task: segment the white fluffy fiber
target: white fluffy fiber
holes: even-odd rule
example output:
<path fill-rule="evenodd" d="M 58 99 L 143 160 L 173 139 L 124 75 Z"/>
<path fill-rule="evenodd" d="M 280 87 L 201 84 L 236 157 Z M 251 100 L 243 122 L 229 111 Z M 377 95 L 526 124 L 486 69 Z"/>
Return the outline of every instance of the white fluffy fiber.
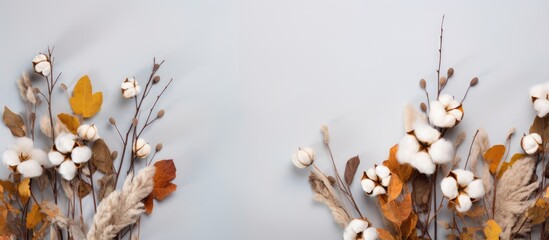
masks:
<path fill-rule="evenodd" d="M 525 135 L 521 140 L 521 146 L 524 151 L 528 154 L 533 154 L 537 153 L 539 149 L 542 144 L 542 140 L 541 136 L 537 133 L 531 133 L 533 134 Z"/>
<path fill-rule="evenodd" d="M 74 163 L 83 163 L 88 162 L 92 155 L 92 152 L 90 148 L 86 146 L 80 146 L 74 148 L 71 153 L 71 158 Z"/>
<path fill-rule="evenodd" d="M 391 173 L 389 168 L 383 165 L 377 165 L 371 168 L 364 172 L 363 178 L 361 181 L 361 185 L 363 189 L 366 194 L 372 197 L 384 194 L 386 194 L 386 189 L 390 182 L 391 177 Z"/>
<path fill-rule="evenodd" d="M 75 142 L 76 136 L 70 133 L 62 133 L 56 137 L 55 142 L 55 146 L 57 150 L 58 151 L 62 153 L 70 153 L 74 147 L 75 146 Z"/>
<path fill-rule="evenodd" d="M 470 171 L 462 169 L 454 169 L 451 175 L 443 179 L 440 184 L 443 195 L 447 198 L 456 203 L 456 210 L 459 212 L 466 212 L 471 208 L 473 199 L 481 198 L 485 194 L 482 179 L 475 179 L 474 174 Z"/>
<path fill-rule="evenodd" d="M 410 163 L 410 165 L 416 169 L 420 172 L 424 174 L 429 174 L 427 175 L 433 174 L 436 168 L 435 164 L 428 153 L 424 151 L 420 151 L 422 152 L 417 152 L 412 159 Z"/>
<path fill-rule="evenodd" d="M 454 169 L 456 170 L 452 170 L 452 172 L 456 177 L 457 183 L 462 187 L 464 187 L 468 185 L 472 182 L 474 178 L 474 174 L 470 171 L 462 169 Z"/>
<path fill-rule="evenodd" d="M 447 177 L 443 179 L 440 184 L 443 195 L 449 199 L 455 199 L 458 195 L 459 194 L 458 189 L 458 185 L 456 179 L 452 177 Z"/>
<path fill-rule="evenodd" d="M 43 165 L 49 165 L 49 162 L 47 158 L 47 154 L 43 151 L 39 149 L 34 149 L 34 142 L 30 138 L 24 137 L 20 137 L 16 139 L 14 144 L 8 147 L 8 148 L 2 155 L 2 159 L 5 165 L 9 167 L 13 167 L 26 178 L 39 177 L 43 172 Z"/>
<path fill-rule="evenodd" d="M 292 157 L 292 161 L 295 166 L 299 168 L 305 168 L 309 166 L 314 162 L 315 158 L 315 151 L 311 148 L 306 147 L 304 148 L 300 148 Z"/>
<path fill-rule="evenodd" d="M 362 239 L 365 240 L 373 240 L 378 239 L 378 234 L 376 229 L 372 227 L 369 227 L 369 226 L 368 222 L 362 219 L 353 219 L 346 227 L 343 235 L 343 239 L 346 240 L 357 240 L 358 234 L 362 232 Z"/>
<path fill-rule="evenodd" d="M 414 130 L 414 135 L 416 136 L 417 140 L 423 143 L 430 144 L 434 143 L 436 141 L 440 138 L 440 132 L 431 126 L 427 124 L 421 122 L 417 122 L 415 125 Z"/>
<path fill-rule="evenodd" d="M 365 178 L 361 180 L 361 184 L 363 191 L 367 193 L 367 194 L 371 194 L 373 190 L 375 187 L 375 182 L 368 178 Z"/>
<path fill-rule="evenodd" d="M 31 160 L 27 160 L 25 161 L 20 163 L 17 167 L 17 171 L 22 174 L 23 178 L 31 178 L 40 176 L 43 172 L 43 168 L 42 167 L 38 162 L 39 161 Z"/>
<path fill-rule="evenodd" d="M 465 194 L 461 193 L 457 199 L 458 206 L 457 204 L 456 209 L 459 212 L 467 212 L 472 206 L 472 202 L 470 197 L 466 194 Z"/>
<path fill-rule="evenodd" d="M 485 192 L 482 181 L 482 179 L 477 179 L 473 181 L 472 181 L 464 190 L 470 198 L 477 199 L 482 197 L 483 195 L 484 197 Z"/>
<path fill-rule="evenodd" d="M 453 127 L 462 120 L 463 116 L 463 112 L 459 109 L 461 105 L 459 102 L 455 100 L 453 96 L 446 94 L 441 94 L 437 100 L 431 102 L 430 104 L 429 119 L 433 125 L 438 127 L 449 128 Z"/>
<path fill-rule="evenodd" d="M 429 148 L 429 154 L 431 157 L 434 163 L 439 164 L 443 163 L 447 163 L 453 160 L 454 156 L 454 148 L 453 144 L 449 141 L 445 139 L 441 138 L 432 144 Z"/>
<path fill-rule="evenodd" d="M 534 86 L 530 88 L 530 96 L 534 99 L 533 106 L 534 104 L 534 108 L 538 113 L 538 117 L 542 118 L 546 116 L 549 112 L 549 102 L 548 98 L 549 92 L 549 83 L 545 83 L 543 84 L 539 84 Z"/>
<path fill-rule="evenodd" d="M 75 177 L 77 169 L 75 164 L 74 163 L 73 161 L 67 160 L 60 164 L 59 167 L 58 171 L 61 176 L 65 179 L 70 181 L 71 180 Z"/>

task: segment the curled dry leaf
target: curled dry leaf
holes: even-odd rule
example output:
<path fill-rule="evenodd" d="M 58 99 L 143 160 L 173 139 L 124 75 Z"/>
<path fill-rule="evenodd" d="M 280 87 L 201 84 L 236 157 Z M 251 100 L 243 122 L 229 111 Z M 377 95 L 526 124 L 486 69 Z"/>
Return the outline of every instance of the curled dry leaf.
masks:
<path fill-rule="evenodd" d="M 359 164 L 360 164 L 360 160 L 358 156 L 355 156 L 353 157 L 347 161 L 344 176 L 344 178 L 347 185 L 350 186 L 352 183 L 356 174 Z"/>
<path fill-rule="evenodd" d="M 28 178 L 26 178 L 20 182 L 17 188 L 17 190 L 23 204 L 23 205 L 27 204 L 28 201 L 31 196 L 30 183 L 30 179 Z"/>
<path fill-rule="evenodd" d="M 92 156 L 91 161 L 93 165 L 94 166 L 100 171 L 105 174 L 112 174 L 113 172 L 113 158 L 111 157 L 111 153 L 109 148 L 108 146 L 103 139 L 99 139 L 97 140 L 96 140 L 92 149 Z"/>
<path fill-rule="evenodd" d="M 69 114 L 63 113 L 59 114 L 57 116 L 62 124 L 66 126 L 66 127 L 71 133 L 76 134 L 77 134 L 77 130 L 80 125 L 80 121 L 77 117 Z"/>
<path fill-rule="evenodd" d="M 73 189 L 71 185 L 71 182 L 66 180 L 62 178 L 60 179 L 60 183 L 62 187 L 64 194 L 65 192 L 66 197 L 70 199 L 72 198 L 74 193 Z"/>
<path fill-rule="evenodd" d="M 493 220 L 491 219 L 486 222 L 486 225 L 484 229 L 484 233 L 486 237 L 487 240 L 498 240 L 500 235 L 502 231 L 502 228 Z"/>
<path fill-rule="evenodd" d="M 115 187 L 115 178 L 114 174 L 108 174 L 106 175 L 105 175 L 98 181 L 99 185 L 99 191 L 98 196 L 100 201 L 114 191 Z"/>
<path fill-rule="evenodd" d="M 22 117 L 15 113 L 11 111 L 8 107 L 4 107 L 3 118 L 3 120 L 5 124 L 10 130 L 13 136 L 18 137 L 22 137 L 26 136 L 26 128 Z"/>
<path fill-rule="evenodd" d="M 92 188 L 91 184 L 83 180 L 81 180 L 79 181 L 78 190 L 78 194 L 79 198 L 83 198 L 90 194 L 92 190 Z"/>
<path fill-rule="evenodd" d="M 383 162 L 383 165 L 387 166 L 391 171 L 393 173 L 399 176 L 400 180 L 403 182 L 407 182 L 411 176 L 413 172 L 413 168 L 410 165 L 406 164 L 400 164 L 397 159 L 396 157 L 396 153 L 398 149 L 398 145 L 394 145 L 390 150 L 389 156 L 387 160 Z"/>
<path fill-rule="evenodd" d="M 500 163 L 506 151 L 506 147 L 503 145 L 495 145 L 491 147 L 483 154 L 484 159 L 489 166 L 489 170 L 494 176 Z"/>
<path fill-rule="evenodd" d="M 176 178 L 176 168 L 173 160 L 169 159 L 170 160 L 161 160 L 155 163 L 154 166 L 156 169 L 154 176 L 154 186 L 153 190 L 150 195 L 146 197 L 144 201 L 147 214 L 151 214 L 154 206 L 153 199 L 160 201 L 168 196 L 177 189 L 177 185 L 170 182 Z"/>
<path fill-rule="evenodd" d="M 90 80 L 88 76 L 84 75 L 85 76 L 81 77 L 75 86 L 73 93 L 73 95 L 69 100 L 72 109 L 75 114 L 80 115 L 84 118 L 89 118 L 95 115 L 101 108 L 103 97 L 101 92 L 93 93 L 92 85 Z"/>

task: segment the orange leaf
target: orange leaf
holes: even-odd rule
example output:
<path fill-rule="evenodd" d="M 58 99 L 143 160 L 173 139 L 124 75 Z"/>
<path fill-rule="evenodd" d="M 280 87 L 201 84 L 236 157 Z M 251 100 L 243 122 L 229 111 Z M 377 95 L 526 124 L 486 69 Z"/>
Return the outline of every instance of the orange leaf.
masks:
<path fill-rule="evenodd" d="M 88 76 L 84 74 L 84 76 L 80 78 L 75 87 L 73 92 L 73 96 L 69 100 L 71 106 L 74 113 L 78 115 L 82 115 L 83 118 L 89 118 L 95 115 L 101 108 L 103 97 L 101 92 L 93 93 L 91 82 Z"/>
<path fill-rule="evenodd" d="M 29 229 L 32 229 L 38 225 L 43 219 L 45 215 L 41 212 L 38 204 L 34 204 L 31 210 L 27 215 L 26 223 L 26 227 Z"/>
<path fill-rule="evenodd" d="M 416 237 L 416 234 L 413 234 L 418 232 L 415 231 L 418 219 L 418 217 L 413 211 L 408 218 L 402 225 L 400 231 L 402 234 L 403 239 L 412 239 L 412 237 Z"/>
<path fill-rule="evenodd" d="M 509 162 L 503 162 L 499 172 L 498 171 L 497 179 L 501 178 L 503 174 L 506 171 L 517 161 L 527 156 L 526 154 L 519 153 L 515 153 L 517 154 L 514 154 Z"/>
<path fill-rule="evenodd" d="M 390 232 L 384 229 L 379 228 L 377 229 L 376 229 L 378 233 L 378 236 L 380 240 L 396 240 L 396 238 L 392 236 Z"/>
<path fill-rule="evenodd" d="M 403 187 L 403 184 L 400 179 L 396 174 L 393 174 L 391 177 L 390 182 L 388 188 L 388 201 L 391 201 L 395 199 L 399 196 L 402 191 Z"/>
<path fill-rule="evenodd" d="M 383 165 L 387 166 L 391 171 L 392 172 L 397 174 L 402 182 L 407 182 L 411 176 L 413 172 L 413 168 L 409 165 L 405 164 L 400 164 L 396 158 L 396 154 L 398 150 L 398 144 L 393 146 L 390 150 L 389 156 L 387 160 L 383 162 Z"/>
<path fill-rule="evenodd" d="M 400 227 L 405 220 L 409 217 L 412 212 L 412 203 L 411 194 L 406 194 L 403 200 L 401 201 L 394 200 L 386 203 L 387 204 L 382 205 L 382 212 L 385 217 L 399 227 Z"/>
<path fill-rule="evenodd" d="M 80 125 L 80 122 L 78 118 L 74 116 L 64 113 L 62 113 L 57 115 L 59 119 L 67 128 L 69 130 L 74 134 L 77 134 L 77 130 Z"/>
<path fill-rule="evenodd" d="M 484 159 L 489 166 L 489 169 L 492 174 L 495 174 L 500 163 L 505 153 L 506 149 L 507 148 L 503 145 L 495 145 L 491 147 L 484 153 Z"/>
<path fill-rule="evenodd" d="M 26 178 L 18 184 L 18 192 L 20 197 L 23 204 L 23 205 L 27 204 L 28 201 L 31 195 L 30 184 L 30 178 Z"/>
<path fill-rule="evenodd" d="M 171 159 L 169 160 L 163 160 L 159 161 L 154 164 L 156 171 L 154 177 L 154 187 L 152 192 L 148 197 L 144 199 L 145 209 L 148 214 L 152 213 L 152 210 L 154 206 L 153 198 L 159 201 L 164 199 L 177 189 L 177 185 L 170 182 L 175 179 L 176 175 L 176 168 L 174 163 Z"/>

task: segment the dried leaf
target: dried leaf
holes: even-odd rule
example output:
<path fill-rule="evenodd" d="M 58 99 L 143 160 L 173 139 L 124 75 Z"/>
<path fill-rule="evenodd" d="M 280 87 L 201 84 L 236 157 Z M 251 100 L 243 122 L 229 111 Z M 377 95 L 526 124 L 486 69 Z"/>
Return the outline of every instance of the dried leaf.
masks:
<path fill-rule="evenodd" d="M 23 204 L 23 205 L 27 204 L 28 201 L 31 195 L 30 184 L 30 178 L 25 178 L 24 180 L 20 182 L 17 189 L 18 189 L 18 193 L 20 197 Z"/>
<path fill-rule="evenodd" d="M 487 240 L 498 240 L 500 235 L 502 231 L 502 228 L 493 220 L 491 219 L 487 221 L 484 230 L 485 235 Z"/>
<path fill-rule="evenodd" d="M 378 236 L 380 240 L 396 240 L 396 238 L 392 236 L 392 234 L 388 231 L 384 229 L 379 228 L 377 229 L 376 229 L 378 233 Z"/>
<path fill-rule="evenodd" d="M 390 150 L 389 156 L 387 160 L 383 162 L 383 165 L 387 166 L 391 171 L 392 172 L 397 174 L 402 182 L 407 182 L 411 176 L 413 172 L 413 168 L 409 165 L 407 164 L 403 164 L 403 165 L 399 163 L 396 157 L 396 153 L 398 150 L 398 145 L 394 145 Z"/>
<path fill-rule="evenodd" d="M 84 76 L 80 78 L 75 87 L 73 92 L 73 96 L 69 99 L 73 112 L 78 115 L 82 115 L 83 118 L 89 118 L 95 115 L 101 108 L 103 97 L 101 92 L 97 92 L 92 94 L 93 91 L 91 82 L 88 76 L 84 74 Z"/>
<path fill-rule="evenodd" d="M 431 186 L 430 178 L 423 174 L 417 174 L 412 181 L 412 197 L 413 201 L 417 208 L 418 213 L 419 212 L 426 212 L 429 207 L 429 203 Z"/>
<path fill-rule="evenodd" d="M 399 177 L 395 174 L 394 173 L 391 177 L 390 182 L 388 188 L 388 201 L 391 201 L 396 199 L 400 194 L 401 193 L 403 188 L 403 184 Z"/>
<path fill-rule="evenodd" d="M 477 205 L 470 210 L 464 213 L 464 215 L 473 218 L 477 218 L 485 215 L 486 214 L 486 210 L 484 206 L 479 206 Z"/>
<path fill-rule="evenodd" d="M 72 199 L 74 193 L 73 189 L 71 185 L 71 182 L 64 179 L 62 179 L 59 181 L 67 198 Z"/>
<path fill-rule="evenodd" d="M 16 137 L 24 137 L 26 134 L 26 128 L 22 117 L 15 113 L 11 111 L 8 107 L 4 107 L 3 118 L 3 120 L 5 124 L 10 130 L 12 135 Z"/>
<path fill-rule="evenodd" d="M 98 196 L 100 201 L 104 198 L 108 196 L 110 193 L 114 191 L 115 187 L 115 178 L 114 174 L 110 173 L 112 174 L 105 175 L 98 181 L 99 185 L 99 192 Z"/>
<path fill-rule="evenodd" d="M 91 184 L 86 182 L 87 181 L 81 180 L 79 182 L 78 191 L 78 195 L 80 198 L 84 198 L 85 197 L 92 192 L 92 188 Z"/>
<path fill-rule="evenodd" d="M 413 211 L 408 218 L 402 225 L 400 229 L 401 235 L 402 233 L 402 238 L 400 239 L 413 239 L 415 238 L 417 234 L 416 227 L 418 221 L 418 217 Z"/>
<path fill-rule="evenodd" d="M 170 182 L 176 178 L 176 170 L 174 162 L 170 159 L 171 160 L 163 160 L 159 161 L 154 164 L 156 171 L 154 177 L 154 186 L 153 190 L 149 196 L 144 200 L 146 209 L 148 214 L 152 213 L 153 205 L 153 200 L 148 198 L 153 198 L 159 201 L 164 199 L 177 189 L 177 185 Z"/>
<path fill-rule="evenodd" d="M 509 162 L 503 162 L 501 167 L 500 170 L 499 170 L 496 178 L 499 179 L 509 168 L 511 166 L 518 160 L 523 158 L 527 156 L 526 154 L 519 153 L 515 153 L 517 154 L 514 154 Z"/>
<path fill-rule="evenodd" d="M 80 121 L 78 117 L 69 114 L 63 113 L 59 114 L 57 116 L 61 122 L 62 123 L 66 126 L 69 131 L 74 134 L 77 134 L 77 130 L 80 125 Z"/>
<path fill-rule="evenodd" d="M 528 209 L 527 214 L 528 218 L 530 219 L 532 224 L 539 224 L 545 222 L 548 217 L 549 219 L 549 202 L 545 199 L 539 198 L 532 207 Z"/>
<path fill-rule="evenodd" d="M 28 229 L 32 229 L 36 227 L 44 218 L 45 215 L 40 211 L 40 208 L 38 204 L 34 204 L 32 207 L 31 211 L 27 214 L 26 225 L 26 226 Z"/>
<path fill-rule="evenodd" d="M 91 160 L 92 164 L 100 171 L 105 174 L 109 174 L 113 173 L 113 160 L 111 156 L 111 152 L 109 148 L 103 139 L 100 139 L 96 140 L 92 149 L 92 153 L 93 153 Z"/>
<path fill-rule="evenodd" d="M 490 171 L 494 176 L 500 163 L 505 153 L 506 149 L 507 148 L 503 145 L 495 145 L 491 147 L 483 154 L 484 159 L 489 166 Z"/>
<path fill-rule="evenodd" d="M 356 157 L 353 157 L 347 161 L 345 171 L 344 178 L 347 185 L 350 186 L 353 181 L 355 175 L 357 171 L 358 167 L 360 163 L 360 160 L 358 156 L 354 156 Z"/>
<path fill-rule="evenodd" d="M 382 212 L 385 217 L 390 221 L 400 227 L 405 220 L 409 217 L 412 212 L 412 203 L 411 194 L 405 194 L 403 201 L 394 200 L 382 205 Z"/>

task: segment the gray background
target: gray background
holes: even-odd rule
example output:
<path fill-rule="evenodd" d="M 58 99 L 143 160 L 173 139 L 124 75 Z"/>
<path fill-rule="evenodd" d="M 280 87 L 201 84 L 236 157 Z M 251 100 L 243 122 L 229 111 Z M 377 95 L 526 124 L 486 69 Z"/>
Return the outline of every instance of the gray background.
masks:
<path fill-rule="evenodd" d="M 23 108 L 16 91 L 15 81 L 22 71 L 29 70 L 33 55 L 55 45 L 56 67 L 63 72 L 62 81 L 72 89 L 80 75 L 89 74 L 96 91 L 103 91 L 105 104 L 101 113 L 90 121 L 99 124 L 103 136 L 111 139 L 113 146 L 119 147 L 113 132 L 106 123 L 109 116 L 115 116 L 120 123 L 130 116 L 131 105 L 121 99 L 118 86 L 125 77 L 134 76 L 142 82 L 148 73 L 153 56 L 167 61 L 161 72 L 164 81 L 171 77 L 176 80 L 159 105 L 168 111 L 165 117 L 144 136 L 152 143 L 162 142 L 165 147 L 159 158 L 174 157 L 178 168 L 178 190 L 173 196 L 158 204 L 152 217 L 145 217 L 142 226 L 142 239 L 339 239 L 342 231 L 334 222 L 327 208 L 314 202 L 307 181 L 307 171 L 299 171 L 290 163 L 290 155 L 300 146 L 311 146 L 317 149 L 319 165 L 328 170 L 328 160 L 321 143 L 319 126 L 326 123 L 330 127 L 335 155 L 341 167 L 349 157 L 359 154 L 362 159 L 361 171 L 387 158 L 388 149 L 403 136 L 402 110 L 406 103 L 420 104 L 424 96 L 417 86 L 419 78 L 426 78 L 432 86 L 437 60 L 439 27 L 442 14 L 446 14 L 443 68 L 454 67 L 457 73 L 446 91 L 461 98 L 471 77 L 478 76 L 482 82 L 470 93 L 465 105 L 465 119 L 459 127 L 471 136 L 477 128 L 484 127 L 494 143 L 502 143 L 509 128 L 517 126 L 518 133 L 526 132 L 534 115 L 528 95 L 528 87 L 548 80 L 549 52 L 549 3 L 541 1 L 412 1 L 322 0 L 243 0 L 239 1 L 203 0 L 199 1 L 89 1 L 21 1 L 0 3 L 0 70 L 2 74 L 1 103 L 21 112 Z M 362 195 L 359 185 L 352 187 L 367 216 L 374 219 L 378 213 L 373 202 Z M 57 91 L 56 111 L 70 111 L 65 95 Z M 6 145 L 12 141 L 7 129 L 0 128 L 1 144 Z M 519 150 L 516 139 L 512 149 Z"/>

